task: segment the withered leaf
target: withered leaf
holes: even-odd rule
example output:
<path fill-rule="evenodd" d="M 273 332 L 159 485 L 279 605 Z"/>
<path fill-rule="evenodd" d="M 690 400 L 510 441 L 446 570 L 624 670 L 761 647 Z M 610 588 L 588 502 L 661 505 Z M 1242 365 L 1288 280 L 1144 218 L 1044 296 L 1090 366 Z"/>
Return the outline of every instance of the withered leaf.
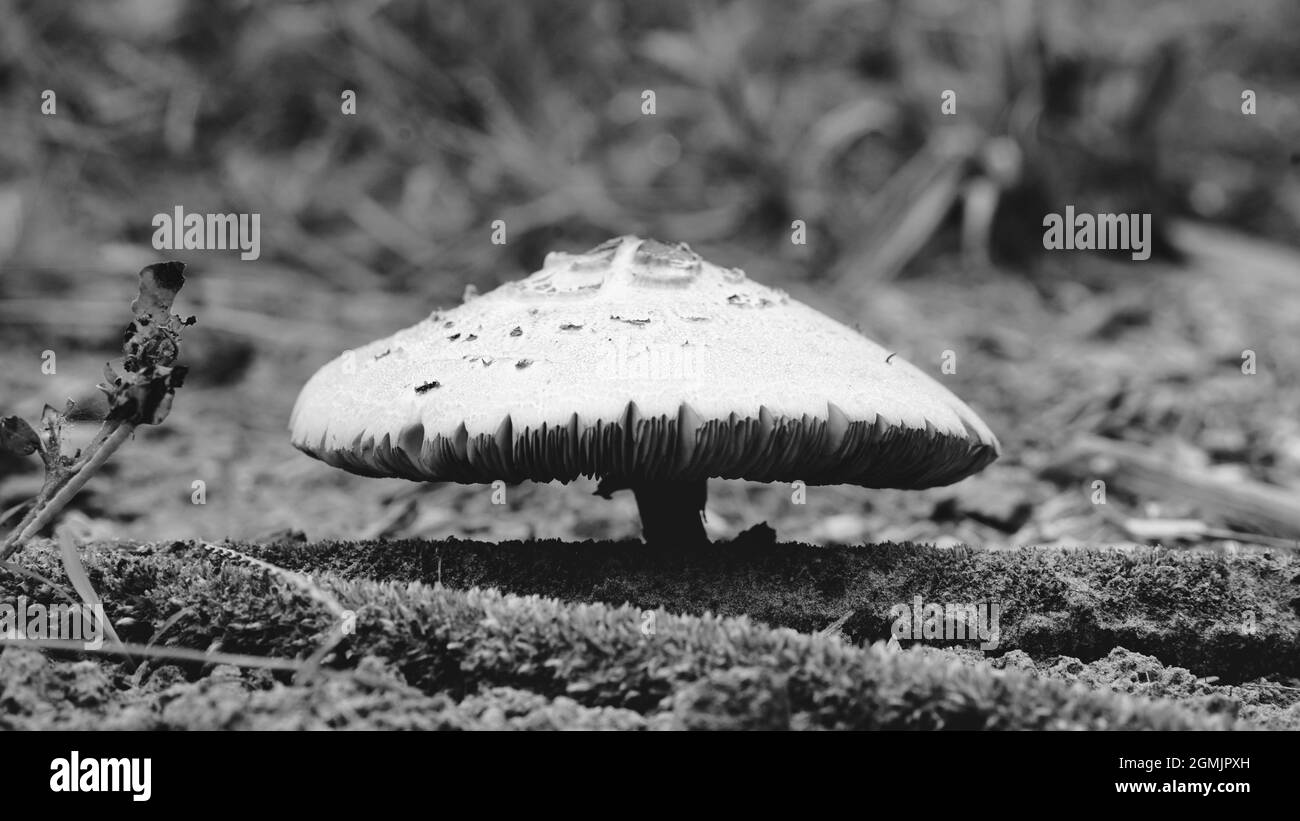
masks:
<path fill-rule="evenodd" d="M 123 375 L 118 375 L 106 364 L 105 383 L 99 386 L 107 395 L 110 407 L 107 418 L 132 424 L 159 424 L 169 413 L 174 392 L 183 383 L 186 367 L 173 365 L 180 354 L 180 329 L 194 323 L 193 317 L 183 319 L 170 313 L 177 293 L 184 283 L 184 263 L 166 262 L 148 266 L 141 271 L 139 293 L 131 306 L 135 319 L 125 330 L 123 348 Z"/>
<path fill-rule="evenodd" d="M 0 420 L 0 449 L 22 456 L 30 455 L 41 448 L 40 438 L 33 428 L 23 418 L 16 416 L 8 416 Z"/>
<path fill-rule="evenodd" d="M 131 305 L 132 312 L 139 318 L 152 317 L 153 320 L 170 324 L 170 311 L 178 292 L 185 282 L 184 271 L 186 266 L 182 263 L 172 261 L 149 265 L 140 272 L 140 293 Z"/>

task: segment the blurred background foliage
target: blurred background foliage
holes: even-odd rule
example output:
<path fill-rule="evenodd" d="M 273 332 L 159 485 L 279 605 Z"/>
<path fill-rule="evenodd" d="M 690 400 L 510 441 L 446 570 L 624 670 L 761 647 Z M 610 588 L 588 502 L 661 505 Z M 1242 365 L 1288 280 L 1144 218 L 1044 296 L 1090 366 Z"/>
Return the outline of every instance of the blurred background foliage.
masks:
<path fill-rule="evenodd" d="M 1300 235 L 1300 196 L 1291 167 L 1297 147 L 1300 8 L 1293 3 L 1086 2 L 1045 6 L 1028 0 L 748 2 L 364 2 L 278 3 L 123 0 L 86 4 L 5 1 L 0 46 L 0 99 L 6 113 L 0 145 L 6 271 L 97 267 L 103 244 L 148 248 L 150 216 L 177 201 L 196 211 L 261 212 L 267 262 L 308 270 L 325 283 L 348 288 L 389 288 L 455 297 L 467 281 L 510 277 L 535 268 L 546 250 L 633 232 L 737 249 L 739 256 L 779 261 L 783 275 L 816 277 L 848 264 L 873 216 L 904 208 L 909 190 L 885 190 L 900 168 L 945 127 L 1010 138 L 1026 161 L 1003 208 L 995 254 L 1038 244 L 1037 206 L 1067 194 L 1081 210 L 1087 202 L 1198 215 L 1276 237 Z M 1239 110 L 1244 87 L 1266 100 L 1244 129 Z M 511 241 L 504 248 L 483 242 L 493 219 L 505 220 Z M 791 245 L 788 225 L 797 218 L 810 225 L 809 245 Z M 59 116 L 38 116 L 40 92 L 57 91 Z M 956 90 L 957 117 L 939 115 L 940 92 Z M 358 116 L 340 114 L 341 90 L 358 92 Z M 642 115 L 642 90 L 656 93 L 656 114 Z"/>
<path fill-rule="evenodd" d="M 1243 292 L 1234 311 L 1222 287 L 1148 276 L 1120 257 L 1042 253 L 1042 214 L 1073 205 L 1081 211 L 1152 212 L 1166 263 L 1183 260 L 1177 227 L 1197 219 L 1294 246 L 1300 236 L 1300 6 L 1290 0 L 1035 3 L 1030 0 L 864 0 L 657 2 L 247 2 L 243 0 L 109 0 L 94 3 L 0 0 L 0 324 L 7 405 L 38 408 L 52 384 L 16 365 L 46 348 L 87 352 L 88 374 L 64 369 L 56 391 L 78 396 L 114 345 L 135 272 L 160 256 L 150 246 L 152 215 L 168 211 L 261 213 L 261 260 L 242 264 L 232 252 L 182 252 L 193 279 L 182 299 L 201 320 L 187 349 L 197 387 L 220 392 L 191 402 L 192 423 L 212 439 L 181 445 L 182 459 L 243 488 L 221 516 L 178 529 L 302 524 L 282 498 L 258 503 L 262 484 L 312 480 L 346 497 L 358 486 L 288 452 L 282 427 L 297 386 L 327 357 L 455 303 L 468 283 L 485 289 L 535 270 L 549 249 L 579 250 L 624 232 L 687 242 L 710 258 L 793 292 L 925 365 L 944 348 L 975 352 L 951 382 L 1009 442 L 1007 463 L 1035 471 L 1061 443 L 1063 419 L 1101 433 L 1133 429 L 1151 443 L 1171 424 L 1166 412 L 1199 415 L 1183 433 L 1196 447 L 1276 483 L 1300 476 L 1300 434 L 1242 420 L 1213 380 L 1180 389 L 1197 366 L 1234 361 L 1245 329 L 1284 328 L 1294 291 L 1261 318 L 1260 294 L 1276 294 L 1276 282 Z M 1248 399 L 1284 416 L 1295 396 L 1265 381 Z M 818 537 L 880 532 L 888 512 Z M 1272 361 L 1294 376 L 1296 343 L 1278 341 Z M 1223 457 L 1200 439 L 1227 426 L 1237 433 Z M 57 92 L 57 116 L 40 115 L 42 90 Z M 1258 114 L 1242 115 L 1242 89 L 1258 94 Z M 489 242 L 493 220 L 506 222 L 508 244 Z M 344 89 L 357 92 L 357 115 L 340 112 Z M 956 91 L 956 115 L 940 114 L 941 93 Z M 792 221 L 807 223 L 808 244 L 790 242 Z M 133 505 L 144 523 L 156 506 L 141 497 Z M 642 114 L 643 91 L 655 92 L 655 114 Z M 119 498 L 92 516 L 132 508 Z M 1013 493 L 1032 506 L 1047 491 Z"/>

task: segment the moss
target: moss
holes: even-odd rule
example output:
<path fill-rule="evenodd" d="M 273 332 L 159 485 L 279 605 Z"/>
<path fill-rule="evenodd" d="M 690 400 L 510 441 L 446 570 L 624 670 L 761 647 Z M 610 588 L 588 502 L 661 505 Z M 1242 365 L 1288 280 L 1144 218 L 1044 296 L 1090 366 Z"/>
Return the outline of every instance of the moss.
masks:
<path fill-rule="evenodd" d="M 103 713 L 132 726 L 201 727 L 304 726 L 454 726 L 579 724 L 656 727 L 878 729 L 1065 729 L 1228 728 L 1233 720 L 1121 694 L 1099 693 L 1026 674 L 915 652 L 895 652 L 761 625 L 746 617 L 682 616 L 657 611 L 650 636 L 640 608 L 565 602 L 478 589 L 459 591 L 412 582 L 356 581 L 323 572 L 317 580 L 357 615 L 357 630 L 326 661 L 334 672 L 312 683 L 295 684 L 259 674 L 252 681 L 181 666 L 192 682 L 169 682 L 163 691 L 139 693 L 119 663 L 106 664 L 116 685 L 111 704 L 75 712 L 75 717 Z M 87 550 L 87 566 L 115 619 L 126 613 L 152 628 L 182 613 L 159 643 L 302 658 L 314 650 L 330 624 L 316 602 L 297 596 L 254 568 L 211 561 L 208 554 L 177 548 L 100 547 Z M 58 555 L 47 543 L 30 549 L 23 558 L 51 573 Z M 34 583 L 5 575 L 0 587 L 8 595 Z M 379 658 L 386 683 L 363 668 Z M 10 699 L 14 681 L 2 680 L 0 699 Z"/>
<path fill-rule="evenodd" d="M 1094 690 L 1107 690 L 1150 698 L 1169 699 L 1213 713 L 1221 713 L 1277 729 L 1300 729 L 1300 687 L 1264 679 L 1235 685 L 1220 684 L 1214 677 L 1201 677 L 1184 668 L 1164 665 L 1153 657 L 1116 647 L 1106 657 L 1088 663 L 1066 656 L 1046 658 L 1038 662 L 1022 651 L 1014 651 L 992 662 L 996 669 L 1016 669 L 1071 683 L 1078 683 Z"/>
<path fill-rule="evenodd" d="M 8 700 L 0 729 L 213 730 L 310 730 L 333 729 L 372 730 L 567 729 L 645 729 L 647 719 L 631 711 L 587 708 L 566 697 L 552 698 L 509 688 L 489 688 L 458 703 L 442 693 L 429 696 L 399 684 L 383 660 L 364 658 L 357 670 L 331 674 L 309 684 L 283 684 L 228 667 L 215 668 L 209 675 L 191 682 L 165 672 L 176 668 L 164 668 L 139 686 L 102 687 L 104 697 L 91 703 L 60 701 L 61 683 L 92 667 L 107 685 L 107 677 L 96 663 L 56 661 L 28 648 L 9 648 L 0 653 L 0 676 Z M 11 679 L 15 666 L 23 668 L 30 674 Z"/>
<path fill-rule="evenodd" d="M 867 642 L 888 637 L 891 607 L 919 596 L 926 602 L 992 602 L 1000 605 L 1000 653 L 1020 648 L 1035 656 L 1070 655 L 1087 661 L 1104 658 L 1116 645 L 1229 681 L 1300 674 L 1300 618 L 1290 603 L 1300 592 L 1300 562 L 1288 554 L 1244 554 L 1239 557 L 1159 551 L 944 550 L 904 545 L 825 547 L 743 540 L 690 550 L 650 549 L 635 542 L 553 542 L 488 544 L 451 540 L 437 542 L 411 541 L 277 545 L 251 549 L 270 561 L 288 568 L 389 580 L 418 580 L 461 588 L 481 586 L 571 600 L 594 600 L 694 613 L 745 614 L 768 624 L 814 633 L 849 614 L 841 629 L 852 641 Z"/>

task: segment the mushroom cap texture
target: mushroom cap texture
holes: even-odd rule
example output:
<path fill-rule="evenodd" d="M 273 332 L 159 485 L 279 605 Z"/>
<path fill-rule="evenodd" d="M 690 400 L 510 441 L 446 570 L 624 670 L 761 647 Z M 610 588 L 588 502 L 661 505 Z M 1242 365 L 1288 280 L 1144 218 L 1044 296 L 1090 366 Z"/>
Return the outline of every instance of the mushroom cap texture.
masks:
<path fill-rule="evenodd" d="M 907 488 L 947 485 L 984 468 L 1000 454 L 996 437 L 968 406 L 928 375 L 855 331 L 774 289 L 751 282 L 741 271 L 713 266 L 683 245 L 621 236 L 582 254 L 550 253 L 540 271 L 339 357 L 321 368 L 302 389 L 290 423 L 293 445 L 328 464 L 364 475 L 462 483 L 571 480 L 583 475 L 633 481 L 721 478 Z"/>

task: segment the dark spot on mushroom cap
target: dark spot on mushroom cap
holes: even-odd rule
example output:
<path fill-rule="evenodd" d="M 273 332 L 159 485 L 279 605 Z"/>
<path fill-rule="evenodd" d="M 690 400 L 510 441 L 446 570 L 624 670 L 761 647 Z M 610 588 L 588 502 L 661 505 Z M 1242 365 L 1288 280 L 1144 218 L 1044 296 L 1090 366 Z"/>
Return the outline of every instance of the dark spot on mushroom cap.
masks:
<path fill-rule="evenodd" d="M 521 327 L 517 326 L 510 331 L 510 336 L 515 337 L 521 336 L 523 332 L 522 331 Z"/>
<path fill-rule="evenodd" d="M 568 323 L 562 323 L 560 326 L 560 330 L 575 330 L 580 329 L 584 326 L 582 324 Z"/>
<path fill-rule="evenodd" d="M 532 364 L 532 360 L 528 359 L 522 359 L 516 362 L 516 368 L 521 369 L 528 367 Z"/>
<path fill-rule="evenodd" d="M 444 327 L 445 327 L 449 328 L 454 326 L 454 321 L 449 320 L 444 323 Z"/>
<path fill-rule="evenodd" d="M 733 294 L 726 299 L 729 304 L 745 307 L 754 307 L 765 308 L 776 303 L 766 297 L 759 297 L 756 301 L 750 297 L 739 294 Z"/>
<path fill-rule="evenodd" d="M 465 341 L 474 341 L 478 338 L 476 334 L 470 333 L 465 339 Z"/>
<path fill-rule="evenodd" d="M 391 349 L 385 349 L 382 353 L 376 354 L 373 358 L 374 360 L 378 360 L 383 358 L 387 356 L 391 353 Z"/>
<path fill-rule="evenodd" d="M 418 394 L 423 394 L 433 389 L 441 387 L 440 383 L 436 381 L 430 381 L 415 387 L 415 392 Z"/>
<path fill-rule="evenodd" d="M 889 354 L 885 361 L 886 364 L 891 364 L 890 360 L 898 354 L 895 352 Z"/>
<path fill-rule="evenodd" d="M 446 338 L 450 341 L 454 341 L 460 338 L 461 334 L 459 332 L 449 336 Z"/>
<path fill-rule="evenodd" d="M 611 315 L 610 319 L 635 325 L 647 325 L 651 320 L 647 318 L 626 318 L 616 315 Z"/>

